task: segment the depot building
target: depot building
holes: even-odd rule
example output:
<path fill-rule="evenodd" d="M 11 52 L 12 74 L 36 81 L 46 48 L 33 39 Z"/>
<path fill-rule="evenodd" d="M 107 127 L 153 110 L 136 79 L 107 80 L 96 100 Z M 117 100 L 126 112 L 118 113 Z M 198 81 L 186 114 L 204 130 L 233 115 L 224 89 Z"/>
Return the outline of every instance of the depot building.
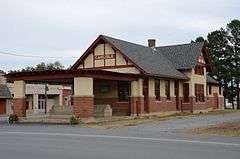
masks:
<path fill-rule="evenodd" d="M 201 112 L 210 111 L 214 109 L 222 109 L 223 105 L 223 97 L 222 90 L 217 81 L 207 75 L 212 71 L 212 67 L 207 47 L 202 43 L 195 43 L 167 46 L 155 46 L 155 39 L 148 40 L 148 46 L 141 45 L 110 37 L 101 34 L 90 46 L 85 52 L 73 65 L 70 69 L 66 70 L 43 71 L 12 73 L 5 75 L 9 81 L 13 82 L 14 87 L 13 108 L 14 113 L 21 117 L 25 117 L 27 109 L 26 102 L 26 84 L 31 83 L 51 83 L 70 86 L 72 90 L 72 113 L 76 116 L 83 118 L 95 117 L 97 109 L 106 105 L 110 106 L 113 116 L 135 116 L 157 114 L 163 113 L 168 114 L 184 111 L 191 112 Z"/>

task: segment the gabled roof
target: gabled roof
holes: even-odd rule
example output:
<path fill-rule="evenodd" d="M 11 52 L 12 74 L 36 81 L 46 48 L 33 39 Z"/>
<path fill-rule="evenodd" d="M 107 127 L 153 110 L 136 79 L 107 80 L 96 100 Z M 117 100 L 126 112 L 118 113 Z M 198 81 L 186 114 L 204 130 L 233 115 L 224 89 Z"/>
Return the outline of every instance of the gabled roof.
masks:
<path fill-rule="evenodd" d="M 12 98 L 11 92 L 10 91 L 8 87 L 6 87 L 8 86 L 4 84 L 0 84 L 0 100 L 2 98 L 7 99 Z"/>
<path fill-rule="evenodd" d="M 214 84 L 218 85 L 219 83 L 219 82 L 215 80 L 215 79 L 208 75 L 207 75 L 206 79 L 207 77 L 206 81 L 207 79 L 207 83 Z"/>
<path fill-rule="evenodd" d="M 106 36 L 103 35 L 103 39 L 104 38 L 113 45 L 124 54 L 131 60 L 141 68 L 148 74 L 153 75 L 164 77 L 175 78 L 186 79 L 186 76 L 182 73 L 175 69 L 175 68 L 171 61 L 166 58 L 163 54 L 158 54 L 157 51 L 151 48 L 141 45 L 121 40 Z"/>
<path fill-rule="evenodd" d="M 188 43 L 190 44 L 185 44 L 168 46 L 156 47 L 157 51 L 161 54 L 162 54 L 166 57 L 171 60 L 174 65 L 176 69 L 187 69 L 194 68 L 197 63 L 197 60 L 201 53 L 204 46 L 204 43 Z"/>
<path fill-rule="evenodd" d="M 172 78 L 183 79 L 187 79 L 187 77 L 182 73 L 178 70 L 194 68 L 197 63 L 197 60 L 204 48 L 204 43 L 194 43 L 178 45 L 160 47 L 152 48 L 122 40 L 103 35 L 100 35 L 88 49 L 73 66 L 71 69 L 77 69 L 81 61 L 86 57 L 88 53 L 96 43 L 97 41 L 102 40 L 109 43 L 112 47 L 120 52 L 123 56 L 127 58 L 142 72 L 147 75 Z M 209 63 L 208 59 L 205 60 Z"/>

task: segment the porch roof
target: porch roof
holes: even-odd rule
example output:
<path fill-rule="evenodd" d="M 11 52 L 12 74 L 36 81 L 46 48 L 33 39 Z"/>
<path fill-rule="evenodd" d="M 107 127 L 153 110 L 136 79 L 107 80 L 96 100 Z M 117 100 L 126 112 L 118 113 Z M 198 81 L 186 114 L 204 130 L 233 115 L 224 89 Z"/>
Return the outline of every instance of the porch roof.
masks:
<path fill-rule="evenodd" d="M 118 80 L 127 81 L 131 81 L 135 80 L 141 76 L 142 75 L 137 74 L 123 73 L 112 72 L 103 70 L 89 70 L 80 69 L 76 70 L 51 70 L 39 71 L 19 72 L 11 73 L 4 75 L 7 79 L 9 82 L 13 82 L 17 80 L 31 81 L 38 82 L 47 82 L 45 81 L 52 82 L 69 83 L 73 83 L 73 78 L 76 77 L 90 77 L 98 79 Z"/>

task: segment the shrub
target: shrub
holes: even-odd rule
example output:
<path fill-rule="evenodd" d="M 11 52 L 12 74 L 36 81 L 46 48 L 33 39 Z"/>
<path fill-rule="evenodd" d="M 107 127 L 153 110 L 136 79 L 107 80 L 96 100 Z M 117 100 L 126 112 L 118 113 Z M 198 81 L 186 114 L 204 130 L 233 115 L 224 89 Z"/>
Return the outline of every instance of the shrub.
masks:
<path fill-rule="evenodd" d="M 10 115 L 8 120 L 10 124 L 12 124 L 18 121 L 19 120 L 17 115 L 16 114 L 12 114 Z"/>
<path fill-rule="evenodd" d="M 76 125 L 80 123 L 80 119 L 77 117 L 74 116 L 70 117 L 70 124 L 72 125 Z"/>

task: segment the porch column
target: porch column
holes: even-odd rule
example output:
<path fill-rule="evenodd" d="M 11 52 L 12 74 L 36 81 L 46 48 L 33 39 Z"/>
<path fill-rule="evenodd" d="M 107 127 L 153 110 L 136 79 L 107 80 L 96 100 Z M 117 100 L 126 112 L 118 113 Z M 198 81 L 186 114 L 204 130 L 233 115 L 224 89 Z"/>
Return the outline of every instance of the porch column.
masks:
<path fill-rule="evenodd" d="M 17 115 L 19 116 L 17 117 L 26 117 L 26 104 L 25 89 L 26 89 L 25 86 L 25 81 L 21 81 L 23 80 L 19 81 L 14 81 L 14 91 L 13 108 L 13 113 Z"/>
<path fill-rule="evenodd" d="M 38 112 L 38 102 L 39 98 L 38 100 L 38 94 L 33 94 L 33 112 L 36 113 Z"/>
<path fill-rule="evenodd" d="M 94 105 L 93 86 L 93 78 L 83 77 L 75 77 L 74 80 L 74 104 L 73 108 L 74 112 L 75 115 L 82 118 L 86 118 L 93 117 L 94 115 Z"/>
<path fill-rule="evenodd" d="M 63 89 L 62 87 L 59 91 L 59 106 L 64 106 L 63 99 Z"/>
<path fill-rule="evenodd" d="M 143 87 L 143 79 L 139 79 L 136 81 L 132 81 L 131 84 L 131 116 L 134 116 L 143 114 L 144 110 L 144 104 Z"/>

